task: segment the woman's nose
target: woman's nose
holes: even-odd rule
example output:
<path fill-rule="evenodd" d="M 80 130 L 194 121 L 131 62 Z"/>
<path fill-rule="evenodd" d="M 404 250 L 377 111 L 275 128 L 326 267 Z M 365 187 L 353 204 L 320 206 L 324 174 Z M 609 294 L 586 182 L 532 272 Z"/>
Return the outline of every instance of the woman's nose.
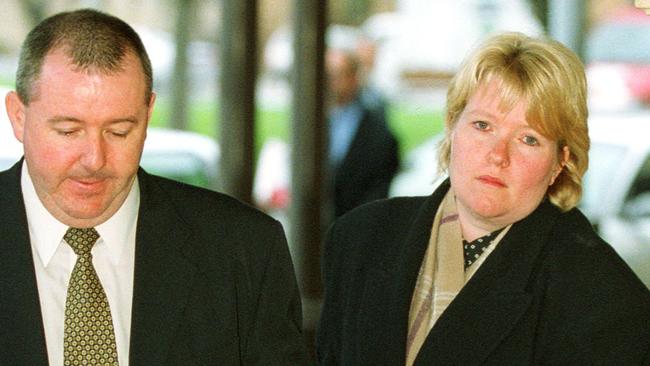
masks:
<path fill-rule="evenodd" d="M 510 160 L 510 143 L 507 139 L 497 138 L 490 150 L 488 154 L 488 160 L 493 164 L 503 167 L 508 167 Z"/>

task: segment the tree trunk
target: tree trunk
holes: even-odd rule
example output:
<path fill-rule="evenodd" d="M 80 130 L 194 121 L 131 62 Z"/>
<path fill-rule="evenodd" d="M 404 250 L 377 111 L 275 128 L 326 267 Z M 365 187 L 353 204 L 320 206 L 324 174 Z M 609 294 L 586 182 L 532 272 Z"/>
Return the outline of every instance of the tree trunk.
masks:
<path fill-rule="evenodd" d="M 171 118 L 170 125 L 174 128 L 184 130 L 188 129 L 189 110 L 188 105 L 189 98 L 188 94 L 189 86 L 188 63 L 188 50 L 192 25 L 194 18 L 195 0 L 176 0 L 177 10 L 176 15 L 175 44 L 176 50 L 174 66 L 171 85 L 172 89 Z"/>
<path fill-rule="evenodd" d="M 245 202 L 252 203 L 252 196 L 255 100 L 256 68 L 257 61 L 256 42 L 257 0 L 223 0 L 223 23 L 221 49 L 221 103 L 219 124 L 220 128 L 220 148 L 221 154 L 219 183 L 221 190 Z"/>

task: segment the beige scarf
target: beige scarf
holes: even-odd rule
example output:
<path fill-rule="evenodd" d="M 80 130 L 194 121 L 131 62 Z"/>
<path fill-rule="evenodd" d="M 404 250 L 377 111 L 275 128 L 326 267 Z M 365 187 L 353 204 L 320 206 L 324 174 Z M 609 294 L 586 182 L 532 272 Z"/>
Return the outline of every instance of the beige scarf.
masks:
<path fill-rule="evenodd" d="M 437 212 L 433 222 L 429 243 L 422 262 L 412 297 L 409 315 L 408 334 L 406 350 L 406 366 L 412 365 L 424 341 L 436 322 L 458 293 L 503 237 L 510 227 L 507 227 L 502 231 L 476 262 L 465 271 L 462 244 L 462 233 L 455 202 L 454 195 L 451 188 L 444 198 Z"/>

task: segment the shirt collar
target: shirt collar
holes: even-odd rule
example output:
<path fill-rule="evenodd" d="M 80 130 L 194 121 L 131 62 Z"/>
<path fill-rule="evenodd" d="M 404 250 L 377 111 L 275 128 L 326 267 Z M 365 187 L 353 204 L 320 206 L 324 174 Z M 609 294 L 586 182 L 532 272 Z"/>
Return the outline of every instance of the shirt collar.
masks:
<path fill-rule="evenodd" d="M 355 98 L 348 103 L 341 105 L 337 105 L 332 107 L 329 112 L 330 118 L 335 120 L 340 118 L 340 115 L 354 115 L 362 113 L 362 106 L 359 98 Z"/>
<path fill-rule="evenodd" d="M 96 229 L 101 237 L 107 245 L 112 264 L 116 265 L 120 263 L 120 260 L 123 256 L 127 243 L 134 243 L 136 230 L 140 199 L 139 183 L 136 177 L 127 197 L 122 205 L 114 215 L 105 222 L 97 226 Z"/>
<path fill-rule="evenodd" d="M 68 226 L 60 222 L 47 210 L 38 197 L 28 171 L 27 164 L 23 162 L 21 177 L 21 185 L 31 241 L 37 252 L 43 265 L 47 266 L 61 243 Z M 115 214 L 105 222 L 95 227 L 100 236 L 100 240 L 107 246 L 111 264 L 118 265 L 128 242 L 135 241 L 135 226 L 137 221 L 140 199 L 138 179 L 136 178 L 125 201 Z"/>

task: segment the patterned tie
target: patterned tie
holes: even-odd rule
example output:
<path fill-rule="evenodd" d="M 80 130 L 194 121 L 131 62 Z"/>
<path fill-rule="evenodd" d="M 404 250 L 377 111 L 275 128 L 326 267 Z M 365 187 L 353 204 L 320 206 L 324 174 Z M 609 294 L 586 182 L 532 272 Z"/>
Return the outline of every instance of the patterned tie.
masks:
<path fill-rule="evenodd" d="M 68 288 L 65 312 L 64 343 L 64 365 L 68 366 L 77 365 L 118 365 L 116 344 L 111 314 L 107 298 L 92 263 L 91 249 L 100 236 L 94 228 L 80 229 L 70 227 L 63 238 L 78 256 L 72 272 Z"/>

